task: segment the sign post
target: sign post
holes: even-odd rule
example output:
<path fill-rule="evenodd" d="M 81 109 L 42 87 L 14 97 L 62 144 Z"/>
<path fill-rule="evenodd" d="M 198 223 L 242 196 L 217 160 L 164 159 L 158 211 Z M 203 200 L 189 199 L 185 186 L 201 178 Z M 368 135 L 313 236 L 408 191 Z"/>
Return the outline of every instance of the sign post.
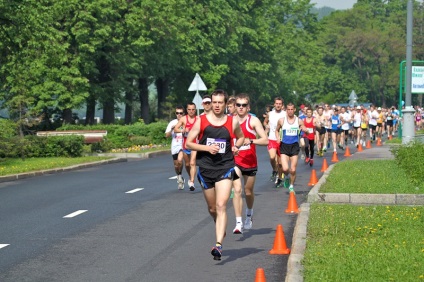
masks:
<path fill-rule="evenodd" d="M 188 89 L 188 91 L 196 91 L 196 93 L 192 102 L 196 105 L 197 113 L 198 116 L 199 114 L 199 110 L 202 109 L 203 109 L 202 103 L 202 99 L 199 93 L 199 89 L 201 91 L 205 91 L 208 89 L 207 88 L 203 81 L 198 73 L 197 72 L 193 80 Z"/>

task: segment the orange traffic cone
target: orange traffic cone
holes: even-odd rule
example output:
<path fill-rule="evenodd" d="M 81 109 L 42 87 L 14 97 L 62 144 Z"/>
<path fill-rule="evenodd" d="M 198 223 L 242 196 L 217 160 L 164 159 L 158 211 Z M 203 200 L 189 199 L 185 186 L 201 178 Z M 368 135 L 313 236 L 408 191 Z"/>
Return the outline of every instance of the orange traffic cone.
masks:
<path fill-rule="evenodd" d="M 321 169 L 321 172 L 325 172 L 327 170 L 328 166 L 328 165 L 327 161 L 324 157 Z"/>
<path fill-rule="evenodd" d="M 363 150 L 363 148 L 361 143 L 359 143 L 358 146 L 357 152 L 362 152 Z"/>
<path fill-rule="evenodd" d="M 392 135 L 389 135 L 388 138 L 388 140 L 392 140 Z"/>
<path fill-rule="evenodd" d="M 382 138 L 378 138 L 377 141 L 377 146 L 382 146 L 381 139 Z"/>
<path fill-rule="evenodd" d="M 273 249 L 269 251 L 269 254 L 290 254 L 290 249 L 288 248 L 287 247 L 284 235 L 283 228 L 281 224 L 279 224 L 278 226 L 277 224 L 276 236 L 274 242 Z"/>
<path fill-rule="evenodd" d="M 256 272 L 255 281 L 256 282 L 266 282 L 266 280 L 265 273 L 263 268 L 257 268 Z"/>
<path fill-rule="evenodd" d="M 371 142 L 369 139 L 366 144 L 366 148 L 368 149 L 372 148 L 371 143 Z"/>
<path fill-rule="evenodd" d="M 345 156 L 346 157 L 350 157 L 351 155 L 350 150 L 348 146 L 346 146 L 345 151 L 344 157 Z"/>
<path fill-rule="evenodd" d="M 331 162 L 339 162 L 338 155 L 337 157 L 337 152 L 333 152 L 333 156 L 332 157 Z"/>
<path fill-rule="evenodd" d="M 316 174 L 316 170 L 314 169 L 312 169 L 311 174 L 310 180 L 309 181 L 308 186 L 312 186 L 316 184 L 317 183 L 318 183 L 317 175 Z"/>
<path fill-rule="evenodd" d="M 289 195 L 288 207 L 287 208 L 285 212 L 288 213 L 299 213 L 299 211 L 295 195 L 294 191 L 291 191 Z"/>

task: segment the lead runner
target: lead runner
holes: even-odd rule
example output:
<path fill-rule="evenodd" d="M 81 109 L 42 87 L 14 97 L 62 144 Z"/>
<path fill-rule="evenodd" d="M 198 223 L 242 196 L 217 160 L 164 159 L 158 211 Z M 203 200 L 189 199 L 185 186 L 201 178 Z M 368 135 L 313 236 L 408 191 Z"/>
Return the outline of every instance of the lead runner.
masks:
<path fill-rule="evenodd" d="M 226 207 L 230 196 L 233 180 L 238 178 L 235 169 L 234 154 L 238 154 L 239 148 L 244 144 L 244 136 L 238 121 L 232 116 L 225 114 L 225 110 L 228 99 L 227 93 L 223 90 L 216 90 L 211 94 L 212 106 L 212 111 L 205 115 L 203 115 L 196 121 L 187 138 L 186 144 L 187 148 L 197 151 L 197 164 L 199 168 L 197 176 L 202 188 L 209 212 L 215 222 L 216 244 L 212 248 L 211 253 L 215 260 L 220 260 L 222 255 L 222 243 L 225 236 L 225 232 L 227 225 L 227 214 Z M 237 140 L 232 147 L 233 137 Z M 198 137 L 199 143 L 195 142 Z"/>

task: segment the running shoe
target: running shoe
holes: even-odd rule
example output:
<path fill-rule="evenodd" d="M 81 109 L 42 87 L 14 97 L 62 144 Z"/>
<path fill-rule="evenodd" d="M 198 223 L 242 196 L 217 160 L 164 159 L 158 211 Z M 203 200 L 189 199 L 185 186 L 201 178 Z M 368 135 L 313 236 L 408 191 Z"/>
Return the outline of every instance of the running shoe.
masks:
<path fill-rule="evenodd" d="M 271 176 L 270 179 L 271 182 L 275 182 L 276 180 L 277 174 L 278 172 L 277 171 L 273 171 Z"/>
<path fill-rule="evenodd" d="M 189 181 L 188 183 L 190 191 L 194 191 L 194 189 L 195 191 L 194 182 Z"/>
<path fill-rule="evenodd" d="M 312 167 L 314 162 L 313 158 L 312 160 L 311 158 L 309 162 L 310 167 Z"/>
<path fill-rule="evenodd" d="M 290 184 L 290 178 L 287 176 L 285 176 L 284 181 L 284 188 L 289 188 Z"/>
<path fill-rule="evenodd" d="M 251 229 L 252 227 L 252 218 L 251 216 L 247 216 L 245 220 L 244 227 L 244 229 Z"/>
<path fill-rule="evenodd" d="M 279 188 L 283 187 L 283 180 L 279 178 L 278 177 L 277 182 L 275 186 L 275 188 Z"/>
<path fill-rule="evenodd" d="M 338 144 L 338 148 L 343 149 L 343 146 L 340 144 Z"/>
<path fill-rule="evenodd" d="M 230 196 L 230 199 L 234 198 L 234 188 L 232 188 Z"/>
<path fill-rule="evenodd" d="M 325 147 L 323 147 L 322 151 L 325 152 L 327 151 L 327 148 Z"/>
<path fill-rule="evenodd" d="M 305 154 L 303 153 L 301 153 L 301 158 L 302 160 L 305 159 Z"/>
<path fill-rule="evenodd" d="M 211 253 L 213 257 L 214 260 L 221 260 L 222 252 L 222 246 L 214 246 L 211 251 Z"/>
<path fill-rule="evenodd" d="M 233 230 L 233 234 L 243 234 L 243 227 L 242 223 L 237 223 L 234 229 Z"/>
<path fill-rule="evenodd" d="M 305 160 L 305 164 L 308 164 L 310 160 L 310 158 L 306 158 Z"/>
<path fill-rule="evenodd" d="M 183 177 L 180 175 L 177 181 L 178 185 L 178 189 L 181 190 L 185 189 L 184 188 L 184 185 L 185 181 Z"/>
<path fill-rule="evenodd" d="M 289 188 L 289 192 L 294 192 L 294 188 L 293 185 L 290 185 Z"/>

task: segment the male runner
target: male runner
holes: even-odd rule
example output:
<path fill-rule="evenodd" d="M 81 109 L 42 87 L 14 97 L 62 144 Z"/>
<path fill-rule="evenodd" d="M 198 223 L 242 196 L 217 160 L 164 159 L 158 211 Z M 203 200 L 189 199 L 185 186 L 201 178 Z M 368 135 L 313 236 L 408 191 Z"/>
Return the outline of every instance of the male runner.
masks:
<path fill-rule="evenodd" d="M 281 187 L 283 182 L 281 178 L 282 176 L 282 168 L 280 163 L 279 165 L 279 145 L 277 142 L 278 138 L 275 136 L 279 136 L 279 132 L 275 132 L 278 122 L 279 118 L 283 118 L 286 116 L 286 112 L 283 110 L 284 102 L 283 98 L 277 96 L 274 100 L 274 109 L 268 113 L 268 121 L 269 131 L 268 140 L 269 140 L 267 149 L 268 149 L 271 167 L 272 167 L 272 173 L 270 181 L 276 182 L 276 187 Z"/>
<path fill-rule="evenodd" d="M 244 187 L 247 208 L 246 209 L 246 217 L 244 225 L 244 229 L 251 229 L 252 227 L 254 196 L 254 192 L 253 191 L 256 178 L 257 166 L 256 145 L 268 145 L 268 139 L 260 120 L 256 117 L 248 113 L 250 109 L 250 100 L 248 94 L 240 94 L 236 96 L 235 105 L 237 113 L 235 119 L 239 121 L 240 126 L 245 137 L 244 144 L 239 150 L 238 155 L 235 156 L 236 169 L 238 176 L 243 175 Z M 243 201 L 242 196 L 242 183 L 241 178 L 233 181 L 234 189 L 234 193 L 233 202 L 236 219 L 236 225 L 232 233 L 239 234 L 243 233 L 242 212 L 242 205 Z"/>
<path fill-rule="evenodd" d="M 184 108 L 181 106 L 177 106 L 175 113 L 177 118 L 171 121 L 168 125 L 165 131 L 165 136 L 168 138 L 172 136 L 171 147 L 171 152 L 173 160 L 174 168 L 177 175 L 177 182 L 179 191 L 184 189 L 184 179 L 181 174 L 182 174 L 183 157 L 182 144 L 183 138 L 181 133 L 174 133 L 174 127 L 178 122 L 184 115 Z"/>
<path fill-rule="evenodd" d="M 191 152 L 191 150 L 186 147 L 186 143 L 187 137 L 190 131 L 197 119 L 196 112 L 196 105 L 193 103 L 187 103 L 187 115 L 179 120 L 178 124 L 174 127 L 174 132 L 179 133 L 179 132 L 183 133 L 183 157 L 185 164 L 186 169 L 189 176 L 188 184 L 190 191 L 195 191 L 194 180 L 196 173 L 196 152 Z"/>
<path fill-rule="evenodd" d="M 220 260 L 222 255 L 222 243 L 225 236 L 225 232 L 227 224 L 227 215 L 226 208 L 230 195 L 233 180 L 238 178 L 234 168 L 235 164 L 234 159 L 234 154 L 238 154 L 240 148 L 244 143 L 244 137 L 238 121 L 232 116 L 225 114 L 225 109 L 228 97 L 227 93 L 222 90 L 216 90 L 211 94 L 212 104 L 212 111 L 205 115 L 200 116 L 192 128 L 188 136 L 186 144 L 188 149 L 194 150 L 198 151 L 197 158 L 197 163 L 199 167 L 198 179 L 203 189 L 203 193 L 207 204 L 209 213 L 215 221 L 216 245 L 212 248 L 211 253 L 215 260 Z M 237 139 L 235 145 L 232 146 L 234 137 Z M 195 143 L 197 137 L 199 142 Z"/>
<path fill-rule="evenodd" d="M 290 192 L 292 192 L 294 188 L 294 184 L 296 177 L 296 170 L 298 159 L 299 150 L 300 150 L 299 144 L 299 140 L 300 130 L 306 131 L 307 130 L 304 126 L 303 121 L 298 118 L 295 114 L 295 108 L 293 103 L 288 103 L 286 110 L 287 113 L 286 117 L 280 118 L 277 124 L 277 127 L 275 131 L 275 136 L 279 145 L 280 149 L 280 158 L 284 175 L 284 187 L 289 189 Z M 280 140 L 279 131 L 282 128 L 282 137 Z"/>

